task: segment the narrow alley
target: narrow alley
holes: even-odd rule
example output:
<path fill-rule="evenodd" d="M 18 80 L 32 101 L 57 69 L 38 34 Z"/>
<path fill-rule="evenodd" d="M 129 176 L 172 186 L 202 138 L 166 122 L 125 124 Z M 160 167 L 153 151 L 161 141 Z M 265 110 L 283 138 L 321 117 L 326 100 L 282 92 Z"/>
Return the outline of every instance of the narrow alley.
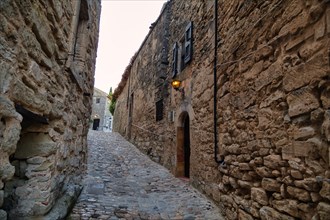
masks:
<path fill-rule="evenodd" d="M 139 152 L 137 148 L 128 142 L 117 133 L 109 133 L 89 131 L 88 138 L 88 163 L 87 174 L 84 180 L 84 188 L 76 204 L 68 218 L 69 220 L 88 219 L 182 219 L 190 220 L 197 219 L 219 220 L 224 219 L 221 215 L 218 208 L 200 193 L 186 182 L 176 178 L 163 167 L 152 161 L 145 155 Z"/>

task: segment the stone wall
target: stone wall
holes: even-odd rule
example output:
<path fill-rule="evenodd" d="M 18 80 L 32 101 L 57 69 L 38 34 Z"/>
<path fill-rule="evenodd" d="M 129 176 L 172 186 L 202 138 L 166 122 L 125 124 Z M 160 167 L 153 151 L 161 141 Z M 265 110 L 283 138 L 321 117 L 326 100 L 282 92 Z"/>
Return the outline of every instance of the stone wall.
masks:
<path fill-rule="evenodd" d="M 329 109 L 330 97 L 329 93 L 330 5 L 328 1 L 307 0 L 276 1 L 218 1 L 218 24 L 215 29 L 215 2 L 194 0 L 190 1 L 171 0 L 158 18 L 136 56 L 132 60 L 132 65 L 119 93 L 115 114 L 114 130 L 120 132 L 154 160 L 165 166 L 175 175 L 189 177 L 192 184 L 218 203 L 228 219 L 327 219 L 330 215 L 330 175 L 329 168 L 330 114 Z M 193 25 L 193 51 L 191 61 L 182 66 L 183 61 L 179 55 L 178 73 L 174 78 L 182 81 L 181 89 L 177 91 L 170 87 L 173 71 L 173 46 L 177 41 L 179 54 L 184 54 L 186 28 L 190 21 Z M 217 118 L 216 123 L 218 142 L 214 144 L 214 74 L 215 56 L 217 78 L 216 102 Z M 156 105 L 160 99 L 163 104 L 163 118 L 156 121 Z M 214 146 L 218 147 L 217 163 L 215 161 L 215 150 Z M 189 146 L 190 153 L 184 152 L 185 146 Z M 189 175 L 182 172 L 188 167 Z M 219 36 L 215 43 L 215 30 Z M 213 53 L 216 44 L 217 56 Z"/>
<path fill-rule="evenodd" d="M 329 194 L 329 155 L 328 119 L 329 109 L 328 102 L 330 97 L 327 93 L 329 86 L 330 6 L 324 1 L 281 1 L 263 2 L 251 2 L 241 5 L 234 11 L 229 3 L 220 6 L 221 21 L 219 26 L 222 44 L 218 49 L 220 55 L 219 66 L 220 75 L 218 83 L 220 88 L 218 92 L 219 128 L 221 151 L 225 157 L 225 166 L 219 168 L 221 174 L 219 188 L 221 192 L 220 201 L 226 205 L 227 216 L 238 216 L 238 218 L 309 219 L 318 215 L 320 219 L 327 219 L 330 211 Z"/>
<path fill-rule="evenodd" d="M 85 168 L 86 154 L 86 139 L 91 111 L 96 52 L 98 39 L 99 20 L 101 5 L 100 1 L 90 0 L 73 1 L 69 0 L 58 1 L 54 0 L 47 1 L 27 0 L 1 0 L 0 5 L 0 175 L 0 219 L 13 219 L 32 218 L 32 216 L 53 216 L 48 219 L 64 218 L 66 210 L 58 210 L 57 201 L 64 201 L 65 196 L 71 193 L 77 196 L 81 175 Z"/>
<path fill-rule="evenodd" d="M 132 137 L 132 141 L 142 150 L 150 155 L 158 162 L 160 158 L 159 155 L 163 153 L 164 140 L 160 140 L 157 134 L 147 131 L 159 131 L 165 127 L 164 120 L 154 123 L 149 122 L 155 122 L 155 102 L 167 97 L 168 83 L 161 77 L 166 77 L 167 73 L 168 57 L 168 24 L 168 10 L 163 10 L 157 22 L 151 24 L 149 33 L 146 37 L 143 44 L 140 48 L 137 54 L 134 55 L 131 63 L 126 70 L 129 74 L 129 79 L 123 77 L 122 81 L 126 81 L 121 93 L 116 102 L 116 108 L 114 116 L 113 129 L 120 132 L 128 137 Z M 115 89 L 114 96 L 116 97 L 119 89 Z M 171 7 L 168 4 L 167 8 Z"/>

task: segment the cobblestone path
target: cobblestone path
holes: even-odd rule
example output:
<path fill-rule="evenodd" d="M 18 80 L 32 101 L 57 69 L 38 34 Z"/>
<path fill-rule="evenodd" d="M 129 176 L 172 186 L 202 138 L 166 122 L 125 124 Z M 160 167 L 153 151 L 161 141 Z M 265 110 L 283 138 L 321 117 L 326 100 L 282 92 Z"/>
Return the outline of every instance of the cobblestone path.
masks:
<path fill-rule="evenodd" d="M 72 220 L 85 219 L 171 219 L 182 219 L 191 220 L 195 219 L 210 220 L 220 220 L 224 219 L 220 214 L 218 209 L 208 200 L 201 194 L 187 183 L 174 177 L 163 167 L 152 161 L 146 156 L 137 150 L 137 148 L 128 142 L 117 133 L 107 133 L 90 131 L 88 137 L 89 150 L 87 175 L 84 181 L 84 188 L 79 198 L 68 219 Z"/>

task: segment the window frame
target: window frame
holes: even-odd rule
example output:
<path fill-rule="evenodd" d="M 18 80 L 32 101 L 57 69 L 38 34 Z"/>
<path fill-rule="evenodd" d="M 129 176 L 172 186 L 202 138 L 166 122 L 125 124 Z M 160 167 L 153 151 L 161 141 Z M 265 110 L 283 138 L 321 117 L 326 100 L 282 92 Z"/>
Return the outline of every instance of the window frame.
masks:
<path fill-rule="evenodd" d="M 156 121 L 161 121 L 164 117 L 164 106 L 163 99 L 158 100 L 155 104 L 156 104 Z"/>

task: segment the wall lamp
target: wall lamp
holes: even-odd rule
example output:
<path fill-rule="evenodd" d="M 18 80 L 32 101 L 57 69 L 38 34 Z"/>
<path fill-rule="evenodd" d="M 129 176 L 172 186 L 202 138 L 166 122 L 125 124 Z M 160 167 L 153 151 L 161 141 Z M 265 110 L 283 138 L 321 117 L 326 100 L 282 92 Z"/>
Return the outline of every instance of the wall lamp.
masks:
<path fill-rule="evenodd" d="M 181 93 L 184 97 L 185 91 L 184 93 L 184 88 L 181 87 L 182 82 L 180 80 L 174 79 L 173 79 L 171 83 L 172 87 L 177 91 L 181 92 Z"/>

